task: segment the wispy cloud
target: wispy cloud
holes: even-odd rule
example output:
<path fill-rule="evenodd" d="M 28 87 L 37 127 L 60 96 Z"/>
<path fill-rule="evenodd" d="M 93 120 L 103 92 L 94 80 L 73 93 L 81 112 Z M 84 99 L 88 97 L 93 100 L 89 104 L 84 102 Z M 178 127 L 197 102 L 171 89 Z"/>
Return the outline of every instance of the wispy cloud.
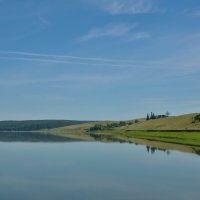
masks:
<path fill-rule="evenodd" d="M 35 78 L 28 78 L 18 77 L 7 79 L 1 79 L 0 82 L 0 86 L 17 86 L 31 84 L 47 84 L 51 83 L 70 82 L 81 82 L 97 84 L 103 84 L 112 82 L 125 80 L 130 77 L 128 75 L 116 74 L 106 74 L 108 75 L 102 74 L 65 74 L 67 75 L 62 75 L 51 77 L 45 78 L 47 77 Z"/>
<path fill-rule="evenodd" d="M 81 41 L 85 41 L 98 38 L 107 37 L 112 37 L 116 38 L 120 37 L 125 38 L 130 38 L 130 40 L 140 40 L 145 38 L 149 38 L 150 36 L 148 33 L 144 32 L 138 32 L 134 31 L 136 24 L 131 24 L 119 23 L 121 24 L 109 25 L 102 28 L 97 28 L 89 30 L 87 34 L 80 37 L 79 40 Z"/>
<path fill-rule="evenodd" d="M 159 12 L 164 11 L 160 9 L 159 9 L 157 0 L 103 0 L 99 1 L 95 0 L 95 3 L 103 9 L 109 13 L 114 15 L 125 14 L 143 14 Z"/>
<path fill-rule="evenodd" d="M 3 51 L 2 51 L 0 51 L 0 59 L 4 60 L 8 60 L 12 61 L 13 60 L 24 61 L 37 62 L 58 63 L 68 64 L 83 65 L 100 66 L 121 67 L 138 67 L 139 64 L 144 65 L 142 64 L 149 65 L 153 64 L 156 65 L 160 65 L 161 63 L 156 61 L 146 60 L 148 61 L 142 60 L 131 60 L 109 59 L 93 57 L 88 57 L 70 56 L 60 55 L 42 54 L 26 52 Z"/>
<path fill-rule="evenodd" d="M 61 64 L 65 64 L 67 68 L 67 66 L 78 65 L 95 67 L 110 68 L 124 68 L 138 70 L 160 70 L 173 68 L 180 69 L 183 74 L 184 70 L 188 73 L 188 70 L 197 70 L 199 67 L 199 55 L 198 57 L 199 47 L 195 49 L 192 45 L 192 50 L 190 49 L 182 51 L 174 57 L 164 59 L 154 60 L 142 60 L 110 59 L 106 58 L 88 57 L 83 57 L 66 55 L 59 55 L 43 54 L 24 52 L 0 51 L 0 60 L 15 61 L 28 62 L 32 63 L 36 62 L 40 63 L 42 62 L 50 64 L 60 63 Z M 140 33 L 142 34 L 137 33 L 129 36 L 131 37 L 126 39 L 132 40 L 145 37 L 149 37 L 149 35 L 145 33 Z M 195 35 L 193 39 L 199 38 L 199 35 Z"/>
<path fill-rule="evenodd" d="M 89 31 L 87 34 L 81 37 L 80 36 L 80 40 L 85 41 L 85 40 L 89 40 L 102 37 L 120 37 L 126 35 L 135 28 L 136 25 L 123 24 L 123 23 L 121 24 L 109 25 L 102 28 L 97 28 L 90 30 Z"/>
<path fill-rule="evenodd" d="M 180 11 L 180 14 L 183 15 L 193 17 L 200 17 L 200 9 L 198 10 L 186 9 L 182 9 L 184 10 Z"/>

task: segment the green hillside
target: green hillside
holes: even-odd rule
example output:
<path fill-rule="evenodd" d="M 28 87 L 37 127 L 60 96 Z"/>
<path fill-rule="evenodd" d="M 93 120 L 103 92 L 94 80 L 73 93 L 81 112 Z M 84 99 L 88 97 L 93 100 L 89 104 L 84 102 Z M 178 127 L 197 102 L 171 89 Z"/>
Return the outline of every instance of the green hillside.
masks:
<path fill-rule="evenodd" d="M 150 141 L 155 141 L 171 143 L 176 144 L 187 145 L 200 148 L 200 114 L 191 114 L 164 118 L 158 119 L 147 120 L 141 119 L 132 121 L 132 123 L 126 122 L 125 126 L 121 126 L 113 128 L 109 128 L 109 126 L 96 126 L 100 130 L 89 131 L 90 136 L 99 138 L 107 136 L 108 137 L 124 137 L 131 138 L 144 139 Z M 90 130 L 94 130 L 95 126 L 90 129 Z"/>
<path fill-rule="evenodd" d="M 199 114 L 195 113 L 194 114 L 190 114 L 178 116 L 174 116 L 165 118 L 151 120 L 145 121 L 147 120 L 138 120 L 140 121 L 129 126 L 123 127 L 120 129 L 131 130 L 200 130 L 200 122 L 196 121 L 194 124 L 194 118 Z"/>
<path fill-rule="evenodd" d="M 200 130 L 200 122 L 198 121 L 197 120 L 194 124 L 194 118 L 199 114 L 186 114 L 188 115 L 174 116 L 165 118 L 150 120 L 147 121 L 143 119 L 137 120 L 124 121 L 124 126 L 122 122 L 106 121 L 91 122 L 74 124 L 62 127 L 54 128 L 50 130 L 46 130 L 49 132 L 58 134 L 62 134 L 62 135 L 70 133 L 84 133 L 98 125 L 98 126 L 102 126 L 102 130 L 106 131 L 107 130 L 116 130 L 137 131 L 135 130 L 144 131 L 152 130 L 159 131 L 169 131 L 169 130 L 173 131 L 184 130 L 182 131 L 191 130 Z M 118 125 L 120 126 L 111 126 L 114 124 Z"/>
<path fill-rule="evenodd" d="M 130 138 L 140 139 L 144 139 L 150 141 L 165 142 L 169 143 L 186 145 L 194 147 L 200 147 L 200 118 L 199 114 L 190 114 L 186 115 L 176 116 L 157 119 L 148 120 L 142 119 L 129 121 L 119 122 L 104 121 L 98 122 L 94 122 L 86 123 L 59 128 L 53 129 L 50 130 L 50 133 L 63 136 L 79 138 L 87 140 L 95 139 L 107 140 L 108 137 L 109 140 L 120 139 L 127 137 L 129 142 Z"/>
<path fill-rule="evenodd" d="M 144 139 L 150 141 L 156 141 L 187 145 L 191 146 L 200 147 L 200 115 L 196 113 L 197 114 L 189 114 L 185 115 L 168 117 L 156 119 L 147 120 L 143 119 L 124 121 L 96 121 L 91 122 L 81 121 L 57 120 L 47 120 L 25 121 L 6 121 L 0 122 L 0 131 L 37 131 L 42 133 L 46 133 L 71 138 L 85 140 L 95 140 L 100 138 L 105 140 L 105 135 L 110 140 L 117 137 L 123 137 L 123 141 L 125 137 L 128 138 Z"/>

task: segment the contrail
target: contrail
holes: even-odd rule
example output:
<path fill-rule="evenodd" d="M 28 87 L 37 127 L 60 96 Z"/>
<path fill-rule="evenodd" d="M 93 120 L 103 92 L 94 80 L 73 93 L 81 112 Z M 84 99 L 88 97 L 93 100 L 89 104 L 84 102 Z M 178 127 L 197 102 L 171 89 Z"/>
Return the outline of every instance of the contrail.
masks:
<path fill-rule="evenodd" d="M 3 60 L 16 60 L 27 61 L 42 62 L 59 63 L 72 64 L 83 65 L 98 66 L 102 66 L 119 67 L 130 67 L 128 68 L 138 67 L 138 65 L 130 65 L 132 64 L 128 65 L 123 64 L 119 65 L 121 64 L 104 63 L 93 63 L 81 62 L 75 61 L 59 60 L 48 59 L 36 58 L 19 57 L 4 57 L 0 56 L 0 59 Z"/>
<path fill-rule="evenodd" d="M 133 60 L 128 60 L 112 59 L 97 58 L 93 57 L 83 57 L 66 55 L 61 55 L 45 54 L 34 53 L 26 52 L 7 51 L 0 51 L 1 54 L 5 54 L 9 55 L 16 54 L 14 55 L 30 56 L 37 57 L 35 56 L 41 57 L 56 58 L 61 59 L 59 58 L 66 59 L 72 59 L 83 60 L 92 61 L 109 62 L 113 62 L 128 63 L 132 63 L 137 64 L 135 63 L 152 64 L 162 64 L 159 62 L 153 61 L 149 61 Z"/>
<path fill-rule="evenodd" d="M 110 59 L 99 58 L 91 57 L 83 57 L 62 55 L 44 54 L 26 52 L 8 51 L 0 51 L 0 59 L 3 60 L 12 60 L 31 61 L 40 62 L 59 63 L 79 65 L 98 66 L 119 67 L 124 67 L 135 68 L 139 67 L 144 68 L 149 68 L 153 66 L 154 70 L 155 68 L 160 69 L 161 66 L 166 67 L 175 66 L 176 64 L 176 68 L 181 67 L 189 67 L 194 66 L 198 67 L 200 63 L 190 63 L 190 65 L 189 66 L 186 62 L 185 64 L 178 62 L 162 61 L 164 62 L 150 61 L 130 60 Z"/>

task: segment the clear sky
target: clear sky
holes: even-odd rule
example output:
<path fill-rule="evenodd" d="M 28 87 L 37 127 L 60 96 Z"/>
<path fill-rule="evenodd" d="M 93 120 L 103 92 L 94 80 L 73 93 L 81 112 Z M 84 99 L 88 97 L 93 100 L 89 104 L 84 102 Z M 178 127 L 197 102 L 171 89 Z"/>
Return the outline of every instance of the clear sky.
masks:
<path fill-rule="evenodd" d="M 146 113 L 152 111 L 158 114 L 164 113 L 168 110 L 172 115 L 194 112 L 200 112 L 200 0 L 56 0 L 0 0 L 0 120 L 17 119 L 77 119 L 81 120 L 116 119 L 129 119 L 146 116 Z"/>

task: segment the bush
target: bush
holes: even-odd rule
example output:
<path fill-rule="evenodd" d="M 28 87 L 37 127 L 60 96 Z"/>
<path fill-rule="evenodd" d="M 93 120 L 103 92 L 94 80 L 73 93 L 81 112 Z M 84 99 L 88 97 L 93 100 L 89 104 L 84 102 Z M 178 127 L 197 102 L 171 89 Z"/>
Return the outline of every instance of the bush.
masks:
<path fill-rule="evenodd" d="M 92 127 L 88 130 L 91 131 L 96 131 L 109 130 L 113 129 L 113 128 L 125 126 L 128 124 L 130 124 L 123 121 L 118 122 L 120 123 L 111 123 L 106 125 L 96 124 L 95 123 L 94 127 Z"/>
<path fill-rule="evenodd" d="M 200 122 L 200 114 L 196 115 L 194 118 L 194 122 L 193 120 L 194 123 L 199 122 Z"/>
<path fill-rule="evenodd" d="M 137 119 L 136 118 L 135 123 L 139 123 L 139 120 Z"/>

